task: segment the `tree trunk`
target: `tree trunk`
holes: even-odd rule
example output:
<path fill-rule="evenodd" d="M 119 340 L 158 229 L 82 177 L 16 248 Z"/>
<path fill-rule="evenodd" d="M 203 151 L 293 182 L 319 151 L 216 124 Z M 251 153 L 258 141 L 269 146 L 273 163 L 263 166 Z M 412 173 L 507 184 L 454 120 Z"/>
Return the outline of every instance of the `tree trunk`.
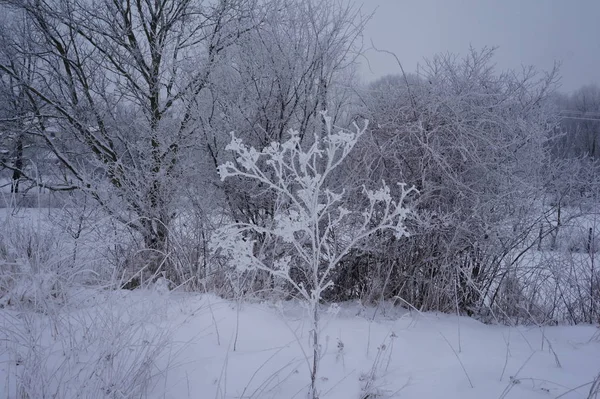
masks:
<path fill-rule="evenodd" d="M 12 176 L 11 193 L 18 194 L 19 192 L 19 185 L 22 175 L 21 171 L 23 167 L 23 136 L 20 134 L 17 138 L 15 155 L 13 175 Z"/>
<path fill-rule="evenodd" d="M 147 272 L 145 278 L 140 281 L 153 281 L 160 276 L 171 277 L 173 272 L 169 259 L 169 235 L 170 219 L 164 211 L 155 213 L 151 216 L 142 218 L 142 232 L 145 249 L 143 259 L 145 264 L 143 266 Z"/>
<path fill-rule="evenodd" d="M 317 387 L 318 369 L 318 364 L 320 359 L 319 324 L 318 299 L 315 300 L 313 299 L 316 303 L 313 303 L 314 309 L 312 309 L 313 327 L 313 358 L 311 374 L 311 384 L 309 396 L 310 399 L 319 399 L 319 395 Z"/>

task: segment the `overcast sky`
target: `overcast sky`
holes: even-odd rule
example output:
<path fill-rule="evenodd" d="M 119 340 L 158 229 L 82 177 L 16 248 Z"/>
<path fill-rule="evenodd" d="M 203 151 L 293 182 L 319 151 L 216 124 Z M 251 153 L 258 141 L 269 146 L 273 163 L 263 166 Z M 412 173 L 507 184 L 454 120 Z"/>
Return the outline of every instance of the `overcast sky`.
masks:
<path fill-rule="evenodd" d="M 562 90 L 567 92 L 592 82 L 600 83 L 600 0 L 363 0 L 363 11 L 368 12 L 377 9 L 365 32 L 366 45 L 372 39 L 376 47 L 392 51 L 397 54 L 407 72 L 415 70 L 418 62 L 437 53 L 448 51 L 464 55 L 469 47 L 498 46 L 495 61 L 499 69 L 518 68 L 522 65 L 532 65 L 545 70 L 551 69 L 555 60 L 561 62 Z M 386 74 L 399 72 L 396 62 L 391 56 L 369 51 L 367 55 L 372 68 L 363 67 L 365 80 L 369 81 Z"/>

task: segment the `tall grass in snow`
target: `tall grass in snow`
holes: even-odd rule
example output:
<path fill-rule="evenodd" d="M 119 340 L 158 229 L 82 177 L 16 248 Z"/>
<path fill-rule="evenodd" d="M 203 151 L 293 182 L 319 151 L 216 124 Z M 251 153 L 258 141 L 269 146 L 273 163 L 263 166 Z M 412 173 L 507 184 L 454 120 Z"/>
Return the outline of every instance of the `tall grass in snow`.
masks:
<path fill-rule="evenodd" d="M 0 368 L 4 377 L 0 384 L 0 398 L 128 398 L 145 397 L 160 375 L 170 366 L 161 356 L 171 348 L 171 329 L 160 324 L 167 312 L 161 312 L 161 301 L 155 298 L 136 300 L 134 294 L 121 291 L 114 292 L 101 290 L 101 286 L 110 287 L 105 280 L 100 286 L 102 257 L 96 254 L 98 241 L 81 238 L 82 225 L 77 223 L 67 226 L 56 218 L 50 221 L 46 212 L 39 209 L 14 211 L 10 210 L 3 215 L 0 230 Z M 115 274 L 108 270 L 104 277 Z M 87 285 L 93 280 L 94 286 Z"/>

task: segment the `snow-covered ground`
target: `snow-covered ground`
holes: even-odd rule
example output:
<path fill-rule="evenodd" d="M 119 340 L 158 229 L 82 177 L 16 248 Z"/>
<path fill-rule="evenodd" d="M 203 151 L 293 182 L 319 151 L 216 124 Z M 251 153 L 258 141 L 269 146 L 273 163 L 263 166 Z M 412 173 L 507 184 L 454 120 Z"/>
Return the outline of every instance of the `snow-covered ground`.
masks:
<path fill-rule="evenodd" d="M 91 269 L 93 276 L 110 275 L 105 257 L 111 246 L 123 244 L 126 235 L 113 231 L 102 217 L 78 231 L 77 219 L 53 210 L 21 210 L 17 213 L 4 209 L 0 211 L 0 237 L 9 251 L 7 258 L 26 266 L 12 270 L 10 261 L 6 272 L 1 283 L 13 288 L 0 302 L 0 399 L 17 398 L 304 398 L 310 381 L 310 318 L 300 302 L 228 301 L 213 295 L 170 292 L 159 285 L 151 289 L 131 291 L 82 287 L 78 276 Z M 347 302 L 338 306 L 323 305 L 322 358 L 319 371 L 321 399 L 425 398 L 587 398 L 592 382 L 600 372 L 600 329 L 593 325 L 547 327 L 486 325 L 466 317 L 410 311 L 390 303 L 375 308 Z M 56 297 L 48 284 L 64 284 Z M 19 259 L 27 253 L 30 259 Z"/>
<path fill-rule="evenodd" d="M 309 320 L 299 302 L 288 302 L 277 304 L 227 301 L 211 295 L 173 293 L 156 288 L 152 290 L 124 291 L 81 290 L 70 294 L 56 309 L 49 307 L 46 315 L 0 310 L 1 333 L 0 398 L 27 397 L 81 397 L 218 398 L 304 398 L 310 380 L 306 355 L 309 355 Z M 324 335 L 326 344 L 319 374 L 321 398 L 537 398 L 586 398 L 591 382 L 600 370 L 600 330 L 592 326 L 560 327 L 511 327 L 482 324 L 469 318 L 438 314 L 417 314 L 392 305 L 368 308 L 352 303 L 325 310 Z M 17 396 L 15 373 L 28 377 L 32 392 L 27 396 Z"/>

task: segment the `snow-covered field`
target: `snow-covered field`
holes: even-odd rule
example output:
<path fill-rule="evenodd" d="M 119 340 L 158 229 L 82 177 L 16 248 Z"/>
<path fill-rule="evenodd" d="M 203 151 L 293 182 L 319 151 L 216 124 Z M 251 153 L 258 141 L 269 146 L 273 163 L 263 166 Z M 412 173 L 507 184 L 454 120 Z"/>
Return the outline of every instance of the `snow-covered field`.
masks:
<path fill-rule="evenodd" d="M 208 398 L 303 398 L 310 380 L 306 357 L 309 353 L 308 319 L 296 301 L 278 304 L 230 302 L 211 295 L 168 293 L 158 288 L 153 290 L 125 291 L 105 291 L 83 290 L 72 293 L 55 313 L 51 309 L 44 315 L 0 310 L 2 341 L 0 373 L 0 397 L 91 397 Z M 592 381 L 600 370 L 600 333 L 594 326 L 560 327 L 510 327 L 482 324 L 472 319 L 447 315 L 412 313 L 391 305 L 369 309 L 353 303 L 334 307 L 327 313 L 324 331 L 326 342 L 319 383 L 322 398 L 562 398 L 586 398 Z M 17 396 L 15 373 L 29 378 L 30 394 Z"/>
<path fill-rule="evenodd" d="M 3 276 L 19 280 L 14 284 L 3 277 L 0 283 L 13 288 L 0 304 L 0 398 L 305 398 L 310 381 L 310 318 L 301 302 L 260 302 L 253 300 L 228 301 L 213 295 L 170 292 L 160 283 L 149 289 L 130 291 L 83 287 L 77 276 L 89 270 L 100 276 L 108 247 L 123 242 L 123 235 L 112 232 L 102 219 L 76 233 L 76 220 L 49 210 L 22 210 L 15 214 L 2 210 L 0 237 L 21 266 L 13 276 L 10 262 L 0 266 L 8 268 Z M 486 325 L 470 318 L 405 310 L 397 302 L 368 308 L 357 302 L 323 306 L 322 354 L 318 384 L 321 398 L 446 398 L 597 398 L 588 394 L 600 369 L 600 329 L 592 325 L 546 327 Z M 63 284 L 57 296 L 49 284 Z M 19 253 L 28 253 L 29 259 L 18 259 Z"/>

